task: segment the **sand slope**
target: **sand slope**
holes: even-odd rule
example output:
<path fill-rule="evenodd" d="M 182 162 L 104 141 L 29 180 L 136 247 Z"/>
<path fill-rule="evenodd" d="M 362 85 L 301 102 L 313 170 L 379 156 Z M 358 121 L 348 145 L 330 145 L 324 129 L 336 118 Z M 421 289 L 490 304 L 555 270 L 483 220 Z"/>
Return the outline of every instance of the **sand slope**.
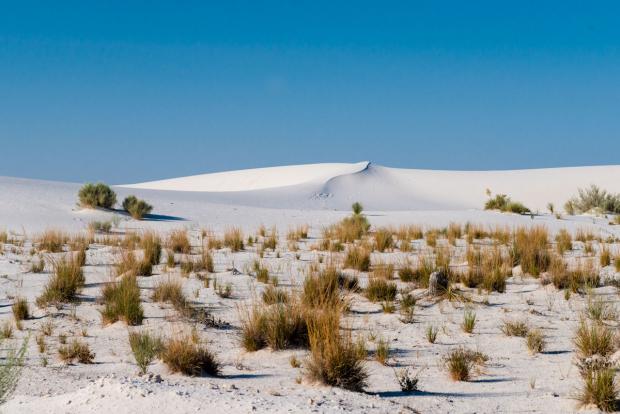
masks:
<path fill-rule="evenodd" d="M 558 208 L 580 188 L 596 184 L 612 192 L 620 192 L 620 166 L 602 166 L 496 171 L 445 171 L 391 168 L 363 162 L 352 164 L 317 164 L 244 170 L 187 177 L 121 186 L 127 188 L 175 191 L 207 192 L 209 200 L 244 205 L 313 209 L 348 209 L 352 202 L 360 200 L 369 210 L 438 210 L 480 209 L 487 197 L 486 190 L 510 195 L 514 199 L 522 202 L 532 209 L 544 211 L 548 203 L 553 202 Z"/>

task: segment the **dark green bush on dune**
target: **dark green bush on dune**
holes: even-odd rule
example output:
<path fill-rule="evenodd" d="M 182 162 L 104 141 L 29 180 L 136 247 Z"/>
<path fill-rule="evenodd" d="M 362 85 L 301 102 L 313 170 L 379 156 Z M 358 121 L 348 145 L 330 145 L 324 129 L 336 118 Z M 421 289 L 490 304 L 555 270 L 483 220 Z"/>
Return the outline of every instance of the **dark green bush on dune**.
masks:
<path fill-rule="evenodd" d="M 91 208 L 111 208 L 115 205 L 117 200 L 115 192 L 107 185 L 103 183 L 91 184 L 93 183 L 85 183 L 78 192 L 79 203 L 82 207 Z"/>
<path fill-rule="evenodd" d="M 141 219 L 147 214 L 151 212 L 153 207 L 149 204 L 143 200 L 141 200 L 132 195 L 125 198 L 122 204 L 124 210 L 130 214 L 134 219 Z"/>

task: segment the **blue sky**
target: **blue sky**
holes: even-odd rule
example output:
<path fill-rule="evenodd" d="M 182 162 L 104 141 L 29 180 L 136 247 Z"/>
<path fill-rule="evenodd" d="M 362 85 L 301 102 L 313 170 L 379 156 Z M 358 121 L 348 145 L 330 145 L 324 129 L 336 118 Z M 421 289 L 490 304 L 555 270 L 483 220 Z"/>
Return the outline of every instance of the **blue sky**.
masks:
<path fill-rule="evenodd" d="M 0 3 L 0 175 L 72 181 L 103 180 L 116 184 L 223 170 L 298 163 L 370 161 L 396 167 L 451 169 L 499 169 L 619 163 L 620 145 L 620 9 L 616 2 L 535 1 L 305 2 L 184 2 L 25 1 Z"/>

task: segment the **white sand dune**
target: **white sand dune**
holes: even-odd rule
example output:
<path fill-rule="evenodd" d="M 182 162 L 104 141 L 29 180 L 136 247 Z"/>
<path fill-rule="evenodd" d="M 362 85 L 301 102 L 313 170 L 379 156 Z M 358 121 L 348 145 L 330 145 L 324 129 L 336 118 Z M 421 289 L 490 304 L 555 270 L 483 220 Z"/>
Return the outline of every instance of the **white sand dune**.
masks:
<path fill-rule="evenodd" d="M 317 164 L 244 170 L 202 175 L 120 186 L 128 188 L 174 191 L 207 192 L 211 201 L 268 207 L 282 207 L 312 209 L 347 209 L 353 201 L 360 201 L 370 210 L 442 210 L 480 209 L 487 197 L 486 190 L 510 195 L 514 199 L 522 202 L 532 209 L 543 211 L 550 201 L 559 207 L 580 188 L 595 184 L 614 192 L 620 192 L 620 166 L 603 166 L 494 171 L 446 171 L 390 168 L 362 162 L 353 164 Z"/>

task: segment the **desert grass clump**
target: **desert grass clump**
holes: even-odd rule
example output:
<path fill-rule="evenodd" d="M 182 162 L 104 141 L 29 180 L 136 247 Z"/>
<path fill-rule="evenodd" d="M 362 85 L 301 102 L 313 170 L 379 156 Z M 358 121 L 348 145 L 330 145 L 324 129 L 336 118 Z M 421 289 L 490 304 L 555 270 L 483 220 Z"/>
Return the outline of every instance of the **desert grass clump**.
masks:
<path fill-rule="evenodd" d="M 15 298 L 14 304 L 12 305 L 12 309 L 14 317 L 17 321 L 29 319 L 30 317 L 29 305 L 26 299 L 22 297 Z"/>
<path fill-rule="evenodd" d="M 174 253 L 178 253 L 189 254 L 191 250 L 191 246 L 188 235 L 186 230 L 177 229 L 171 232 L 168 238 L 168 246 Z"/>
<path fill-rule="evenodd" d="M 594 297 L 590 294 L 586 305 L 585 314 L 591 320 L 600 322 L 605 321 L 610 321 L 618 319 L 618 314 L 617 310 L 614 305 L 610 303 L 605 301 L 600 297 Z"/>
<path fill-rule="evenodd" d="M 122 203 L 123 210 L 124 210 L 133 218 L 137 220 L 141 220 L 147 215 L 151 213 L 153 206 L 147 203 L 146 201 L 139 199 L 132 195 L 125 197 Z"/>
<path fill-rule="evenodd" d="M 259 260 L 255 260 L 253 264 L 253 268 L 257 281 L 263 283 L 268 283 L 269 281 L 269 270 L 264 266 L 262 264 Z"/>
<path fill-rule="evenodd" d="M 130 347 L 140 371 L 140 375 L 144 375 L 147 371 L 148 367 L 153 360 L 159 355 L 163 348 L 162 340 L 158 337 L 154 336 L 147 332 L 130 332 L 128 336 Z"/>
<path fill-rule="evenodd" d="M 222 298 L 226 299 L 232 297 L 233 287 L 232 283 L 227 283 L 224 285 L 219 284 L 216 289 L 216 294 L 221 298 Z"/>
<path fill-rule="evenodd" d="M 584 319 L 581 319 L 573 341 L 580 359 L 586 358 L 595 355 L 599 355 L 602 357 L 608 357 L 614 350 L 614 337 L 610 329 L 604 325 L 595 322 L 589 323 Z"/>
<path fill-rule="evenodd" d="M 529 327 L 526 321 L 522 320 L 516 320 L 512 321 L 508 320 L 504 320 L 502 324 L 501 329 L 503 333 L 507 336 L 526 337 L 529 331 Z"/>
<path fill-rule="evenodd" d="M 513 264 L 520 264 L 523 272 L 534 276 L 538 276 L 547 270 L 549 265 L 551 256 L 548 249 L 548 233 L 545 227 L 539 226 L 535 226 L 528 229 L 523 227 L 517 229 L 514 234 L 512 249 Z"/>
<path fill-rule="evenodd" d="M 406 367 L 395 371 L 395 375 L 397 382 L 398 382 L 402 392 L 408 393 L 412 392 L 417 391 L 418 387 L 419 377 L 418 379 L 419 372 L 413 374 L 408 370 L 410 369 Z"/>
<path fill-rule="evenodd" d="M 141 324 L 144 316 L 143 308 L 140 299 L 140 289 L 138 285 L 136 276 L 132 275 L 128 275 L 121 278 L 120 281 L 109 283 L 102 288 L 102 295 L 105 306 L 101 313 L 104 324 L 112 323 L 121 320 L 132 326 Z"/>
<path fill-rule="evenodd" d="M 600 258 L 599 256 L 600 264 L 603 268 L 604 267 L 611 265 L 611 255 L 610 250 L 606 247 L 608 246 L 603 246 L 600 252 Z"/>
<path fill-rule="evenodd" d="M 373 302 L 377 302 L 394 301 L 396 297 L 397 291 L 397 286 L 395 283 L 386 281 L 386 280 L 381 278 L 371 277 L 365 290 L 365 294 L 368 299 Z"/>
<path fill-rule="evenodd" d="M 66 344 L 59 347 L 58 350 L 59 355 L 62 361 L 66 363 L 73 363 L 76 359 L 79 363 L 86 364 L 92 364 L 95 358 L 95 354 L 91 352 L 90 348 L 87 343 L 81 341 L 75 338 L 70 344 Z"/>
<path fill-rule="evenodd" d="M 12 392 L 14 391 L 20 376 L 27 350 L 29 337 L 28 336 L 23 339 L 22 344 L 18 349 L 11 347 L 5 351 L 2 364 L 0 367 L 0 404 L 5 403 Z"/>
<path fill-rule="evenodd" d="M 370 251 L 362 247 L 358 246 L 353 246 L 348 249 L 345 257 L 344 266 L 347 268 L 351 268 L 360 271 L 368 271 L 370 267 Z"/>
<path fill-rule="evenodd" d="M 572 248 L 572 237 L 570 233 L 565 229 L 560 229 L 555 238 L 556 243 L 556 247 L 558 254 L 563 255 L 565 251 L 570 251 Z"/>
<path fill-rule="evenodd" d="M 287 303 L 289 300 L 289 294 L 283 289 L 278 288 L 272 285 L 268 285 L 263 291 L 261 295 L 263 303 L 267 305 L 271 305 L 281 303 Z"/>
<path fill-rule="evenodd" d="M 370 228 L 370 224 L 364 214 L 354 214 L 352 216 L 346 217 L 338 223 L 334 224 L 324 231 L 324 237 L 328 239 L 335 239 L 343 243 L 351 243 L 362 238 L 363 236 L 367 234 Z"/>
<path fill-rule="evenodd" d="M 374 234 L 374 241 L 375 247 L 377 251 L 382 252 L 392 248 L 394 244 L 393 234 L 391 230 L 384 228 L 378 228 Z"/>
<path fill-rule="evenodd" d="M 101 233 L 106 234 L 110 233 L 110 232 L 112 228 L 112 222 L 108 221 L 93 221 L 88 224 L 88 229 L 93 233 Z"/>
<path fill-rule="evenodd" d="M 232 227 L 227 229 L 224 234 L 223 242 L 225 246 L 229 248 L 234 252 L 240 251 L 244 249 L 243 234 L 241 229 L 236 227 Z"/>
<path fill-rule="evenodd" d="M 469 309 L 466 309 L 463 316 L 462 328 L 464 332 L 468 333 L 472 333 L 475 327 L 476 321 L 476 314 L 473 310 Z"/>
<path fill-rule="evenodd" d="M 580 188 L 578 191 L 578 195 L 570 199 L 567 203 L 571 205 L 573 212 L 584 213 L 591 211 L 606 213 L 620 213 L 620 195 L 609 193 L 605 190 L 593 184 L 587 188 Z"/>
<path fill-rule="evenodd" d="M 393 278 L 395 269 L 393 264 L 377 263 L 379 264 L 373 265 L 373 268 L 371 277 L 381 278 L 387 280 L 392 280 Z"/>
<path fill-rule="evenodd" d="M 93 184 L 91 183 L 85 183 L 80 189 L 78 193 L 79 203 L 82 207 L 91 208 L 104 208 L 109 209 L 113 207 L 117 200 L 115 192 L 107 185 L 102 183 Z"/>
<path fill-rule="evenodd" d="M 241 343 L 245 350 L 251 352 L 259 350 L 268 346 L 274 350 L 294 348 L 308 348 L 308 340 L 307 315 L 300 302 L 292 299 L 284 303 L 278 303 L 272 306 L 264 307 L 257 304 L 250 307 L 239 308 L 242 331 L 241 338 Z"/>
<path fill-rule="evenodd" d="M 398 276 L 401 281 L 406 282 L 411 282 L 415 280 L 416 276 L 415 270 L 414 270 L 412 266 L 408 265 L 405 265 L 398 270 Z"/>
<path fill-rule="evenodd" d="M 160 354 L 162 360 L 173 373 L 179 372 L 188 376 L 202 376 L 206 375 L 215 376 L 219 375 L 220 371 L 220 364 L 213 353 L 204 345 L 194 343 L 191 338 L 179 337 L 167 340 Z"/>
<path fill-rule="evenodd" d="M 584 363 L 580 370 L 583 382 L 583 386 L 579 391 L 576 397 L 582 407 L 591 404 L 595 405 L 598 409 L 604 412 L 614 412 L 619 408 L 618 399 L 619 389 L 615 379 L 616 373 L 614 369 L 608 366 L 588 366 Z"/>
<path fill-rule="evenodd" d="M 389 342 L 382 338 L 377 341 L 376 349 L 375 354 L 375 360 L 382 365 L 387 365 L 388 360 L 390 351 L 389 346 Z"/>
<path fill-rule="evenodd" d="M 544 337 L 540 329 L 532 329 L 527 331 L 526 338 L 526 344 L 529 350 L 533 354 L 543 352 L 546 346 L 546 342 Z"/>
<path fill-rule="evenodd" d="M 33 273 L 41 273 L 44 271 L 45 267 L 45 262 L 43 258 L 39 256 L 38 260 L 33 260 L 33 261 L 30 266 L 30 272 Z"/>
<path fill-rule="evenodd" d="M 69 236 L 65 233 L 59 230 L 50 229 L 45 231 L 41 234 L 37 236 L 35 240 L 38 246 L 39 250 L 54 253 L 62 252 L 64 245 L 69 241 Z"/>
<path fill-rule="evenodd" d="M 116 266 L 116 274 L 119 276 L 127 275 L 142 276 L 152 276 L 152 264 L 149 258 L 144 257 L 139 261 L 133 251 L 127 251 L 123 250 L 121 253 Z"/>
<path fill-rule="evenodd" d="M 481 352 L 460 347 L 451 351 L 443 357 L 443 362 L 450 375 L 451 378 L 456 381 L 467 381 L 471 378 L 474 368 L 484 365 L 488 360 L 488 356 Z"/>
<path fill-rule="evenodd" d="M 160 237 L 155 232 L 149 231 L 144 233 L 141 239 L 140 246 L 144 252 L 144 260 L 149 262 L 150 264 L 154 266 L 159 264 L 161 257 L 162 245 Z"/>
<path fill-rule="evenodd" d="M 342 303 L 343 297 L 340 288 L 341 288 L 340 281 L 343 280 L 340 272 L 334 267 L 329 267 L 318 273 L 308 275 L 304 280 L 303 289 L 301 296 L 301 300 L 304 305 L 311 308 L 337 307 Z"/>
<path fill-rule="evenodd" d="M 615 270 L 616 272 L 620 272 L 620 254 L 619 254 L 615 256 L 614 263 Z"/>
<path fill-rule="evenodd" d="M 354 343 L 350 329 L 341 335 L 340 328 L 340 312 L 335 309 L 328 309 L 316 313 L 308 322 L 308 330 L 310 346 L 310 354 L 306 366 L 307 374 L 311 379 L 327 385 L 340 387 L 352 391 L 362 391 L 367 383 L 368 374 L 364 365 L 365 347 L 362 342 Z"/>
<path fill-rule="evenodd" d="M 308 237 L 308 229 L 309 229 L 308 225 L 301 225 L 294 228 L 289 229 L 288 233 L 287 234 L 287 240 L 292 241 L 299 241 L 303 239 L 307 239 Z"/>
<path fill-rule="evenodd" d="M 519 214 L 523 214 L 530 213 L 530 209 L 525 206 L 521 202 L 513 201 L 507 195 L 503 194 L 497 194 L 495 197 L 491 198 L 486 202 L 484 206 L 485 210 L 498 210 L 504 212 L 509 212 Z"/>
<path fill-rule="evenodd" d="M 176 279 L 169 279 L 158 282 L 152 294 L 152 300 L 159 302 L 166 302 L 172 304 L 174 308 L 180 311 L 184 311 L 188 305 L 188 302 L 183 292 L 181 281 Z"/>
<path fill-rule="evenodd" d="M 430 344 L 437 342 L 436 341 L 436 340 L 438 332 L 438 328 L 432 325 L 428 325 L 426 328 L 425 333 L 426 338 Z"/>
<path fill-rule="evenodd" d="M 40 308 L 49 304 L 57 304 L 75 301 L 78 294 L 84 286 L 85 280 L 82 270 L 78 263 L 73 257 L 65 256 L 53 262 L 54 273 L 44 289 L 42 295 L 38 297 L 36 303 Z"/>

